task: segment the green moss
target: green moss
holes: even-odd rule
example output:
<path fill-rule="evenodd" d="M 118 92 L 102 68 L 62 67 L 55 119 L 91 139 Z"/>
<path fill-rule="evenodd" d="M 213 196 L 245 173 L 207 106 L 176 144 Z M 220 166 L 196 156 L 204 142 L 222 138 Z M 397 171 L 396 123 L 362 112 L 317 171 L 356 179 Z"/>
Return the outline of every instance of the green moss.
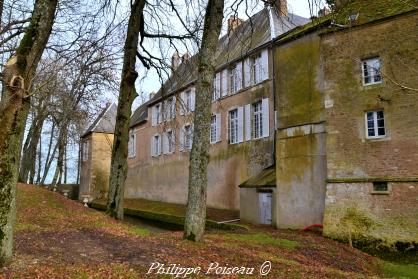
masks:
<path fill-rule="evenodd" d="M 150 235 L 150 231 L 146 229 L 138 227 L 132 227 L 130 231 L 135 235 L 143 237 L 145 236 L 149 236 Z"/>
<path fill-rule="evenodd" d="M 261 233 L 257 233 L 255 234 L 227 234 L 226 237 L 230 239 L 241 241 L 245 242 L 251 245 L 269 245 L 276 246 L 282 248 L 289 249 L 293 249 L 297 247 L 298 243 L 295 241 L 284 239 L 273 237 L 267 234 Z"/>
<path fill-rule="evenodd" d="M 414 264 L 397 264 L 385 262 L 383 268 L 383 272 L 385 276 L 392 278 L 418 278 L 418 265 Z"/>

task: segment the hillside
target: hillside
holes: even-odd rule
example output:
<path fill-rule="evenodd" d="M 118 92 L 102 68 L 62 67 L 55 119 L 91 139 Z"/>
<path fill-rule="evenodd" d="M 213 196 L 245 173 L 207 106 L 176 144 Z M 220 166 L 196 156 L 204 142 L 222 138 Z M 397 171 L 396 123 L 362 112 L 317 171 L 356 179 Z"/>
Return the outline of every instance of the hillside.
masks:
<path fill-rule="evenodd" d="M 237 233 L 214 231 L 208 233 L 204 244 L 195 244 L 182 240 L 182 232 L 173 232 L 151 233 L 145 229 L 110 219 L 102 213 L 85 207 L 60 195 L 36 186 L 26 185 L 19 185 L 17 202 L 18 208 L 15 239 L 15 254 L 13 262 L 9 267 L 3 268 L 2 273 L 5 278 L 147 278 L 146 274 L 153 262 L 172 264 L 183 267 L 201 267 L 198 277 L 203 277 L 211 263 L 219 263 L 219 266 L 254 268 L 254 279 L 259 275 L 260 266 L 266 261 L 271 261 L 271 272 L 265 278 L 359 278 L 379 275 L 380 264 L 377 259 L 359 251 L 325 238 L 315 233 L 303 233 L 252 227 L 249 233 Z M 155 271 L 149 278 L 157 278 Z M 209 273 L 218 277 L 214 270 Z"/>

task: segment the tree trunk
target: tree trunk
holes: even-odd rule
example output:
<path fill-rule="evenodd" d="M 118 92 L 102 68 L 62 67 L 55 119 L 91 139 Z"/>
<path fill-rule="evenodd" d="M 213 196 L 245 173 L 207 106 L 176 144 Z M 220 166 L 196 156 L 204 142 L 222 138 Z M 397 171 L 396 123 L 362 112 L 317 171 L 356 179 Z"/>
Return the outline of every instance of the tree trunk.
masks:
<path fill-rule="evenodd" d="M 131 12 L 128 25 L 127 35 L 124 47 L 124 56 L 120 90 L 118 101 L 118 105 L 115 128 L 111 162 L 108 203 L 107 204 L 107 214 L 117 219 L 123 219 L 123 209 L 124 187 L 125 181 L 127 174 L 127 163 L 128 143 L 129 127 L 132 103 L 136 96 L 135 86 L 135 82 L 138 75 L 135 68 L 136 56 L 139 38 L 139 34 L 142 30 L 143 26 L 143 11 L 145 4 L 145 0 L 136 0 L 131 8 Z"/>
<path fill-rule="evenodd" d="M 63 179 L 64 171 L 64 160 L 65 150 L 67 142 L 67 135 L 68 137 L 67 128 L 67 124 L 64 122 L 60 130 L 60 132 L 58 140 L 58 153 L 57 164 L 55 174 L 52 182 L 52 186 L 54 187 L 58 184 L 61 184 Z"/>
<path fill-rule="evenodd" d="M 15 215 L 15 201 L 16 187 L 21 148 L 26 120 L 29 112 L 30 104 L 30 98 L 28 94 L 36 69 L 45 47 L 52 29 L 58 0 L 36 0 L 30 23 L 18 47 L 14 56 L 8 61 L 4 67 L 3 76 L 3 83 L 4 95 L 0 105 L 0 122 L 2 126 L 0 133 L 0 262 L 4 263 L 10 260 L 12 256 L 13 236 L 13 230 Z"/>
<path fill-rule="evenodd" d="M 204 32 L 200 50 L 198 56 L 198 74 L 196 88 L 196 107 L 194 117 L 194 125 L 193 144 L 190 156 L 188 198 L 184 231 L 184 238 L 193 241 L 202 241 L 205 229 L 206 213 L 207 179 L 207 167 L 209 159 L 209 138 L 211 118 L 211 99 L 213 87 L 213 79 L 215 71 L 215 63 L 214 59 L 222 24 L 224 4 L 224 0 L 209 0 L 206 10 L 204 26 Z"/>
<path fill-rule="evenodd" d="M 42 179 L 40 183 L 40 185 L 45 185 L 45 181 L 48 175 L 50 168 L 55 156 L 58 146 L 58 141 L 55 145 L 51 155 L 49 159 L 49 160 L 44 161 L 46 162 L 44 169 L 44 171 Z"/>
<path fill-rule="evenodd" d="M 28 182 L 29 177 L 29 183 L 33 183 L 33 179 L 35 170 L 36 160 L 36 153 L 39 141 L 43 126 L 44 121 L 46 117 L 40 111 L 34 119 L 30 129 L 32 131 L 28 135 L 26 141 L 30 142 L 23 148 L 20 172 L 19 175 L 20 179 L 19 180 L 24 183 Z"/>
<path fill-rule="evenodd" d="M 39 139 L 38 160 L 37 175 L 36 181 L 36 185 L 37 184 L 39 185 L 41 178 L 42 160 L 42 132 Z"/>

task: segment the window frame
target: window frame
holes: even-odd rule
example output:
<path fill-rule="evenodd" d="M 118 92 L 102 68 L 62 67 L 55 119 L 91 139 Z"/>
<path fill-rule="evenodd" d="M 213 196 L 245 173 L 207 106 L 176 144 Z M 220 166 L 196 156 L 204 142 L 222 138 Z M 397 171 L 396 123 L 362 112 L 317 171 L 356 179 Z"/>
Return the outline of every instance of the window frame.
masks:
<path fill-rule="evenodd" d="M 263 138 L 263 128 L 264 130 L 263 123 L 263 109 L 262 102 L 261 100 L 252 104 L 252 138 L 254 139 L 258 139 Z M 258 123 L 258 130 L 257 127 L 257 118 L 258 118 L 259 125 Z M 256 111 L 256 107 L 259 107 L 259 110 Z M 258 131 L 258 135 L 257 137 L 257 133 Z"/>
<path fill-rule="evenodd" d="M 191 110 L 192 102 L 192 91 L 193 90 L 189 89 L 185 91 L 184 92 L 184 96 L 186 112 L 189 113 L 193 110 Z"/>
<path fill-rule="evenodd" d="M 212 114 L 211 117 L 210 134 L 210 143 L 213 144 L 217 142 L 217 116 L 214 114 Z"/>
<path fill-rule="evenodd" d="M 228 140 L 229 144 L 237 144 L 239 143 L 238 134 L 239 125 L 238 120 L 238 108 L 236 108 L 229 111 L 228 112 Z M 231 117 L 233 113 L 236 116 L 233 118 Z M 234 136 L 233 133 L 232 135 L 233 131 L 235 131 Z M 234 127 L 234 129 L 231 128 Z M 234 138 L 234 142 L 233 140 Z"/>
<path fill-rule="evenodd" d="M 257 84 L 261 83 L 263 80 L 263 69 L 262 56 L 261 52 L 251 57 L 251 74 L 252 84 L 256 85 Z"/>
<path fill-rule="evenodd" d="M 128 158 L 135 158 L 136 156 L 136 134 L 134 133 L 129 133 L 128 148 Z M 132 141 L 131 143 L 131 139 L 132 137 Z"/>
<path fill-rule="evenodd" d="M 183 149 L 186 150 L 191 150 L 192 148 L 193 136 L 192 125 L 190 124 L 185 124 L 183 127 Z M 188 130 L 190 131 L 187 131 Z"/>
<path fill-rule="evenodd" d="M 363 86 L 368 86 L 372 85 L 381 84 L 383 80 L 383 78 L 381 72 L 381 67 L 382 65 L 381 60 L 379 56 L 369 58 L 361 60 L 362 81 Z M 375 68 L 371 66 L 369 66 L 369 63 L 374 64 L 377 60 L 379 64 L 379 71 L 377 72 Z M 376 81 L 375 80 L 376 76 L 380 76 L 380 80 Z M 371 72 L 370 74 L 366 76 L 366 71 Z M 368 82 L 366 82 L 366 78 L 368 78 L 371 80 Z"/>
<path fill-rule="evenodd" d="M 89 157 L 89 146 L 90 148 L 89 140 L 85 140 L 83 141 L 82 152 L 82 161 L 84 162 L 88 161 Z"/>
<path fill-rule="evenodd" d="M 154 152 L 153 157 L 157 157 L 161 155 L 161 136 L 160 134 L 156 134 L 153 136 L 153 140 L 152 144 L 154 145 L 153 148 Z M 158 146 L 157 144 L 158 142 Z"/>
<path fill-rule="evenodd" d="M 367 111 L 365 113 L 365 126 L 366 138 L 369 139 L 379 139 L 387 137 L 386 120 L 385 116 L 384 111 L 383 109 L 377 109 L 379 110 L 375 110 Z M 384 133 L 383 135 L 379 135 L 379 128 L 383 128 L 378 126 L 378 112 L 382 112 L 383 116 L 384 117 L 379 119 L 383 119 L 383 125 Z M 368 114 L 372 112 L 373 118 L 373 130 L 375 135 L 370 137 L 369 132 L 370 127 L 369 129 Z"/>
<path fill-rule="evenodd" d="M 238 85 L 237 83 L 239 79 L 238 78 L 237 64 L 235 64 L 228 70 L 229 78 L 229 94 L 234 94 L 239 91 L 238 89 Z"/>
<path fill-rule="evenodd" d="M 166 131 L 166 137 L 168 145 L 168 147 L 167 154 L 171 154 L 175 153 L 175 142 L 173 136 L 174 138 L 174 131 L 170 129 Z M 171 137 L 167 136 L 170 134 L 171 134 Z"/>

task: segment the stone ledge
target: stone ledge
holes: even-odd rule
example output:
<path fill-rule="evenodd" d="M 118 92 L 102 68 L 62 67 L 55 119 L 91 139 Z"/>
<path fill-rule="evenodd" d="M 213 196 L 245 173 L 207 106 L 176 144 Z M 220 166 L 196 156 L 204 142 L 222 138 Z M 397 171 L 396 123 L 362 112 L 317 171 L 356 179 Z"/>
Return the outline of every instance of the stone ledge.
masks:
<path fill-rule="evenodd" d="M 396 182 L 400 183 L 405 182 L 418 182 L 418 177 L 361 177 L 359 178 L 330 178 L 326 179 L 327 184 L 328 183 L 360 183 L 364 182 L 368 183 L 375 182 Z"/>

